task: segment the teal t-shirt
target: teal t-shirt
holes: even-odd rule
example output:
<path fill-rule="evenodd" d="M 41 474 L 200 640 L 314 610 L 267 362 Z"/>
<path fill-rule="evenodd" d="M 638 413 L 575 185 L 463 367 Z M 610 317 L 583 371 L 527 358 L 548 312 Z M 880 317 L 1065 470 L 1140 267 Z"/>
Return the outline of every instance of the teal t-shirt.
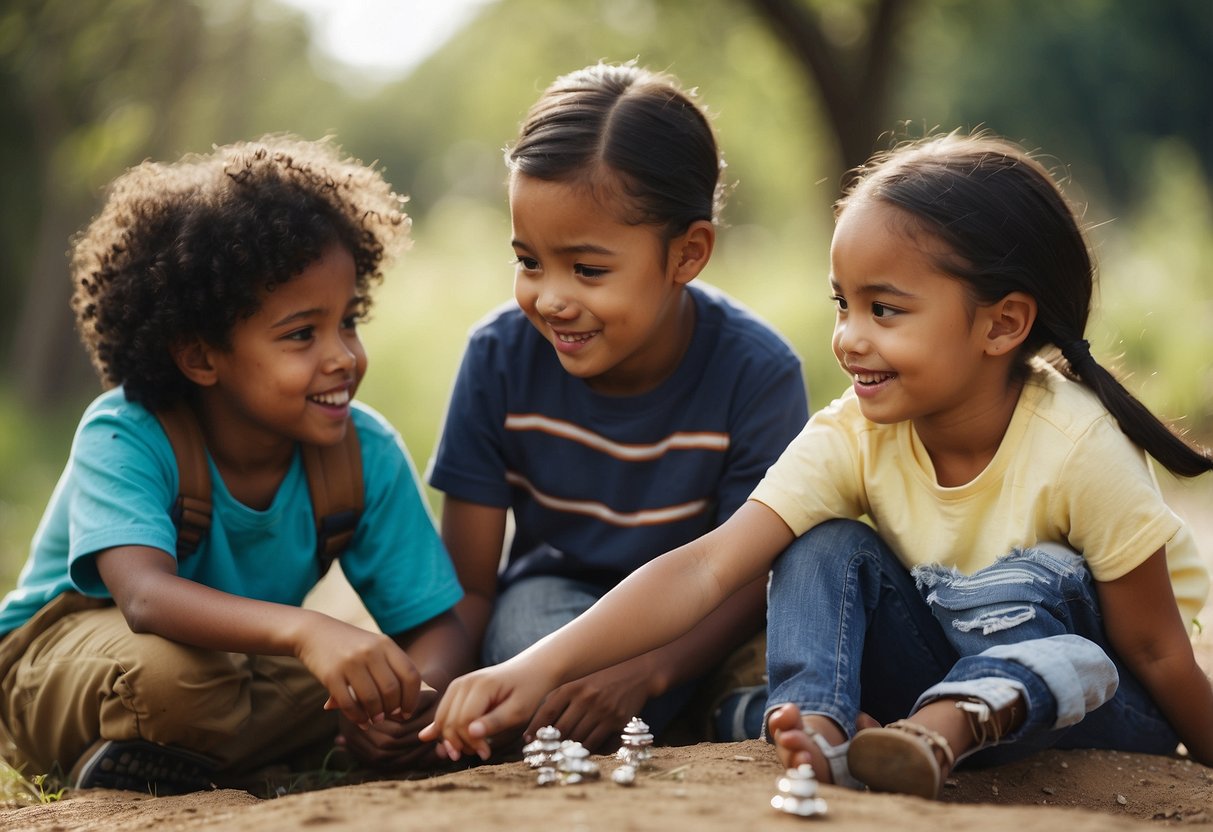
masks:
<path fill-rule="evenodd" d="M 22 625 L 47 602 L 69 588 L 94 597 L 109 597 L 96 568 L 95 553 L 118 546 L 149 546 L 175 554 L 177 532 L 169 513 L 178 491 L 177 468 L 171 445 L 154 415 L 116 389 L 101 395 L 88 407 L 77 430 L 69 458 L 36 533 L 17 587 L 0 602 L 0 634 Z M 352 417 L 360 438 L 366 506 L 351 545 L 340 555 L 341 568 L 381 630 L 395 636 L 450 609 L 463 594 L 423 496 L 415 468 L 397 432 L 374 410 L 355 402 Z M 228 491 L 208 455 L 212 484 L 212 526 L 199 547 L 178 564 L 178 575 L 213 588 L 244 597 L 298 606 L 319 579 L 314 518 L 301 457 L 298 451 L 269 508 L 257 511 L 238 502 Z"/>

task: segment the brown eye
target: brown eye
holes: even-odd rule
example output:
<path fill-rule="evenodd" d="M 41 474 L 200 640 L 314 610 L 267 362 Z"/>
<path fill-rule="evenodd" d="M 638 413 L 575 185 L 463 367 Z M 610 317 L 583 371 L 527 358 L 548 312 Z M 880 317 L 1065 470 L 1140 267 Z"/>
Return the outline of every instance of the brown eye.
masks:
<path fill-rule="evenodd" d="M 607 273 L 607 269 L 588 266 L 581 264 L 574 265 L 575 273 L 582 277 L 591 279 L 601 277 Z"/>

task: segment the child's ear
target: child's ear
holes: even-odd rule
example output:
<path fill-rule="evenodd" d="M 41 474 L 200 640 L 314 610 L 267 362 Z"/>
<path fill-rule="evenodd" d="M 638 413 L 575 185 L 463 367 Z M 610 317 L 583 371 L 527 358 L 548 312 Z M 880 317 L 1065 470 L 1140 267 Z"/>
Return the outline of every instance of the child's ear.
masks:
<path fill-rule="evenodd" d="M 694 279 L 707 265 L 714 247 L 716 232 L 715 227 L 710 221 L 698 220 L 691 224 L 686 231 L 674 238 L 669 244 L 669 266 L 676 281 L 685 284 Z"/>
<path fill-rule="evenodd" d="M 1024 342 L 1031 330 L 1037 313 L 1036 301 L 1032 296 L 1024 292 L 1016 291 L 1008 294 L 985 309 L 989 323 L 986 340 L 986 352 L 991 355 L 1004 355 L 1012 353 Z"/>
<path fill-rule="evenodd" d="M 216 381 L 216 371 L 210 357 L 212 349 L 200 339 L 195 338 L 175 344 L 170 348 L 174 362 L 182 374 L 191 382 L 200 386 L 212 386 Z"/>

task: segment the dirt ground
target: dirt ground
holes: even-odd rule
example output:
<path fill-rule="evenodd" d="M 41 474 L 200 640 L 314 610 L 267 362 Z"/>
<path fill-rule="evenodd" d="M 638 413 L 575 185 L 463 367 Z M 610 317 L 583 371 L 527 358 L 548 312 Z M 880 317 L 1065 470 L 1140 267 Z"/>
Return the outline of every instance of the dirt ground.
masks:
<path fill-rule="evenodd" d="M 633 830 L 698 830 L 702 832 L 795 829 L 797 824 L 821 824 L 838 832 L 891 828 L 911 832 L 936 832 L 940 828 L 979 828 L 984 832 L 1020 832 L 1029 827 L 1107 832 L 1165 827 L 1213 831 L 1213 770 L 1185 760 L 1108 752 L 1045 752 L 1025 762 L 984 771 L 956 773 L 939 803 L 910 797 L 852 792 L 830 786 L 819 787 L 828 809 L 823 817 L 805 820 L 778 813 L 769 806 L 781 771 L 769 746 L 758 740 L 656 749 L 653 769 L 627 788 L 611 783 L 612 757 L 597 757 L 605 776 L 599 781 L 573 786 L 537 786 L 533 771 L 523 762 L 488 765 L 422 780 L 379 781 L 263 800 L 243 791 L 225 790 L 157 798 L 107 791 L 80 792 L 57 803 L 0 811 L 0 829 L 35 832 L 108 829 L 137 830 L 318 830 L 346 832 L 387 829 L 459 830 L 488 829 Z"/>
<path fill-rule="evenodd" d="M 70 792 L 58 802 L 0 810 L 0 828 L 12 832 L 73 832 L 77 830 L 233 830 L 237 832 L 313 829 L 325 832 L 364 832 L 383 829 L 466 830 L 477 829 L 644 830 L 719 832 L 796 829 L 798 824 L 820 824 L 837 832 L 890 828 L 908 832 L 936 832 L 940 829 L 980 828 L 984 832 L 1023 832 L 1028 828 L 1107 831 L 1173 828 L 1213 831 L 1213 770 L 1181 758 L 1092 751 L 1044 752 L 1022 762 L 992 769 L 957 772 L 947 783 L 941 801 L 848 791 L 827 785 L 819 789 L 828 806 L 825 816 L 806 820 L 777 813 L 769 804 L 782 771 L 771 747 L 761 741 L 655 748 L 652 770 L 642 772 L 632 787 L 620 787 L 609 780 L 616 763 L 611 756 L 595 757 L 603 773 L 602 780 L 573 786 L 537 786 L 534 772 L 523 762 L 494 763 L 414 780 L 386 780 L 288 794 L 270 799 L 231 789 L 160 798 L 115 791 Z M 1193 525 L 1205 555 L 1213 562 L 1213 481 L 1179 493 L 1176 507 Z M 1203 668 L 1213 675 L 1213 629 L 1194 642 Z M 338 586 L 320 605 L 345 603 Z M 1213 619 L 1213 605 L 1205 609 L 1206 628 Z"/>

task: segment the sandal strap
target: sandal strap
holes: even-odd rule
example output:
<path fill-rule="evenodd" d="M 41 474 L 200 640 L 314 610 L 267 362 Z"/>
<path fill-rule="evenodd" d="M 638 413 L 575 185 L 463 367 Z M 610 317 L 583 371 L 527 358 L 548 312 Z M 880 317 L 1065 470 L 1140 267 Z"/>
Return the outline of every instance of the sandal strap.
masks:
<path fill-rule="evenodd" d="M 916 736 L 922 739 L 933 752 L 937 751 L 942 753 L 946 770 L 950 771 L 955 765 L 955 756 L 947 739 L 937 732 L 918 723 L 903 719 L 890 723 L 887 728 L 899 730 Z"/>
<path fill-rule="evenodd" d="M 867 787 L 851 774 L 848 763 L 849 739 L 836 745 L 831 744 L 827 738 L 808 723 L 806 719 L 802 716 L 802 728 L 811 740 L 818 746 L 824 757 L 834 785 L 855 790 L 862 790 Z"/>
<path fill-rule="evenodd" d="M 965 713 L 976 744 L 973 751 L 979 750 L 999 743 L 1005 734 L 999 715 L 1002 710 L 991 707 L 990 703 L 978 697 L 966 697 L 955 700 L 954 705 L 957 709 Z M 1015 716 L 1015 701 L 1005 707 L 1008 711 L 1008 721 L 1013 724 Z"/>

